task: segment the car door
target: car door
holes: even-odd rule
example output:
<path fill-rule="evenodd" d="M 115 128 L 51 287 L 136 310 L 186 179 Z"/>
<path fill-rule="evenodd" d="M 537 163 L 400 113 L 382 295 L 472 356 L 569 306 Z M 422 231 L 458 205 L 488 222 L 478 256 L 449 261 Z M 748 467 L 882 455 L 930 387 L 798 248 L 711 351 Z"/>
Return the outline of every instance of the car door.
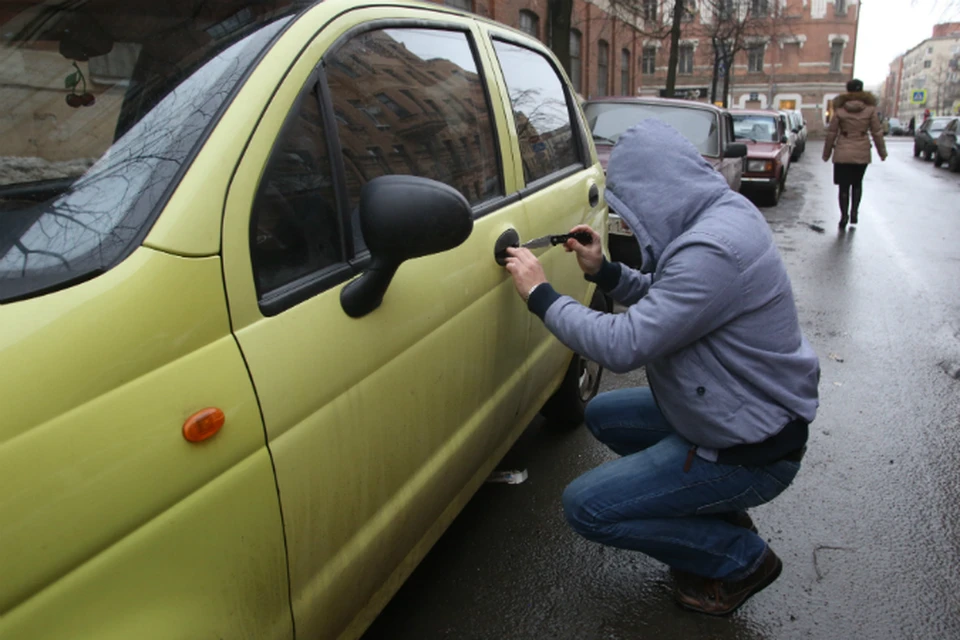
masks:
<path fill-rule="evenodd" d="M 530 315 L 518 299 L 509 275 L 494 260 L 494 242 L 508 228 L 530 236 L 517 186 L 502 102 L 488 82 L 490 70 L 477 46 L 478 30 L 471 19 L 440 11 L 406 8 L 358 8 L 335 17 L 320 3 L 284 36 L 289 59 L 273 63 L 280 81 L 241 160 L 229 190 L 224 223 L 224 266 L 233 327 L 257 390 L 277 478 L 289 559 L 291 600 L 299 638 L 354 637 L 368 624 L 476 489 L 519 431 Z M 369 260 L 356 214 L 360 190 L 373 177 L 393 173 L 413 174 L 445 182 L 461 191 L 474 208 L 473 234 L 457 249 L 402 263 L 377 310 L 357 319 L 346 316 L 339 297 L 345 282 L 365 269 Z"/>
<path fill-rule="evenodd" d="M 720 141 L 719 145 L 721 157 L 721 171 L 730 187 L 735 191 L 739 191 L 742 177 L 744 162 L 744 158 L 740 157 L 726 157 L 726 153 L 727 149 L 730 145 L 735 143 L 733 132 L 732 120 L 729 114 L 723 113 L 718 115 L 718 130 L 717 134 Z"/>
<path fill-rule="evenodd" d="M 957 140 L 958 123 L 960 120 L 953 119 L 938 138 L 939 156 L 945 161 L 949 160 L 954 150 L 954 146 Z"/>
<path fill-rule="evenodd" d="M 568 82 L 551 57 L 533 44 L 517 40 L 506 31 L 491 30 L 492 52 L 498 62 L 499 78 L 510 114 L 511 126 L 516 133 L 513 153 L 516 158 L 516 179 L 522 182 L 521 194 L 530 226 L 529 235 L 520 237 L 524 240 L 550 234 L 565 233 L 578 224 L 588 224 L 605 238 L 606 228 L 603 170 L 596 158 L 594 148 L 585 135 L 585 121 Z M 539 406 L 551 394 L 572 353 L 555 339 L 539 320 L 531 325 L 530 387 L 525 397 L 524 406 Z M 588 304 L 590 286 L 584 279 L 575 259 L 561 247 L 534 250 L 543 265 L 547 278 L 558 291 Z"/>

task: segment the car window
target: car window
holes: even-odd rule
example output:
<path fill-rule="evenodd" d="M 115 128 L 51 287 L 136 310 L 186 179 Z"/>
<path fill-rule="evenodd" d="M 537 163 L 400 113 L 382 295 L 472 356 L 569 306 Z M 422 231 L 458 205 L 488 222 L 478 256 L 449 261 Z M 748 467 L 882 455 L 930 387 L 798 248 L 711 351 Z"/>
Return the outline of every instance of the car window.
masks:
<path fill-rule="evenodd" d="M 443 182 L 459 190 L 471 204 L 484 202 L 503 194 L 494 128 L 484 84 L 469 37 L 465 32 L 417 28 L 391 28 L 366 32 L 353 37 L 325 57 L 328 81 L 346 173 L 347 195 L 354 215 L 362 186 L 375 177 L 391 174 L 417 175 Z"/>
<path fill-rule="evenodd" d="M 495 39 L 494 46 L 506 83 L 512 105 L 525 178 L 527 184 L 574 165 L 582 165 L 579 142 L 572 121 L 573 106 L 569 103 L 562 80 L 546 57 L 535 51 Z"/>
<path fill-rule="evenodd" d="M 345 261 L 344 241 L 337 205 L 327 143 L 314 79 L 300 96 L 273 148 L 255 197 L 251 220 L 251 255 L 257 290 L 260 298 L 282 286 L 308 275 Z"/>
<path fill-rule="evenodd" d="M 594 137 L 597 142 L 615 143 L 626 130 L 644 120 L 654 118 L 662 121 L 674 128 L 696 146 L 701 154 L 715 157 L 719 155 L 719 143 L 718 120 L 713 112 L 700 109 L 668 105 L 593 102 L 585 104 L 584 109 L 588 124 Z"/>
<path fill-rule="evenodd" d="M 143 240 L 182 172 L 248 70 L 289 21 L 294 7 L 288 1 L 245 10 L 242 20 L 235 19 L 236 8 L 219 4 L 192 6 L 170 4 L 161 20 L 151 4 L 135 3 L 118 14 L 112 3 L 81 3 L 83 8 L 28 1 L 16 4 L 18 13 L 4 24 L 5 35 L 0 44 L 0 56 L 4 61 L 0 91 L 0 128 L 4 132 L 0 174 L 0 302 L 29 297 L 93 277 L 119 262 Z"/>
<path fill-rule="evenodd" d="M 753 115 L 747 115 L 733 115 L 735 134 L 735 138 L 750 140 L 757 142 L 775 142 L 779 140 L 777 119 L 771 116 Z"/>

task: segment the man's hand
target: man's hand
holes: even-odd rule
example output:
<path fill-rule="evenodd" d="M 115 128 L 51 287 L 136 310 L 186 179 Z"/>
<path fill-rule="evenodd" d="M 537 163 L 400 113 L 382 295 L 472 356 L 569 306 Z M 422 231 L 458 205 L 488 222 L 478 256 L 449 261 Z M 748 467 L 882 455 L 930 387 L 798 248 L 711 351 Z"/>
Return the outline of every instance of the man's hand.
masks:
<path fill-rule="evenodd" d="M 584 231 L 589 233 L 594 240 L 588 245 L 583 245 L 573 238 L 568 239 L 564 245 L 566 252 L 576 252 L 579 266 L 584 273 L 591 276 L 596 275 L 602 266 L 604 257 L 602 251 L 602 240 L 598 233 L 590 227 L 586 225 L 579 225 L 571 229 L 571 233 Z"/>
<path fill-rule="evenodd" d="M 528 299 L 530 292 L 534 287 L 547 281 L 541 264 L 529 249 L 508 247 L 506 250 L 508 255 L 505 266 L 506 270 L 511 274 L 518 292 L 524 301 Z"/>

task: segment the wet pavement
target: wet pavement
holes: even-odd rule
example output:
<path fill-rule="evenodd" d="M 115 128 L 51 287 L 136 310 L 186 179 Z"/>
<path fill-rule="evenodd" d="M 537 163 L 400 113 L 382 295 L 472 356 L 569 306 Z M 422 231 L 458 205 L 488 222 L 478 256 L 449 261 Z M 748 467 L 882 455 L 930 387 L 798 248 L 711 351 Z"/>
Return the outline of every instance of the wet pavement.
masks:
<path fill-rule="evenodd" d="M 363 640 L 502 639 L 791 639 L 935 639 L 960 638 L 960 379 L 960 194 L 960 175 L 912 157 L 912 139 L 888 139 L 890 158 L 867 169 L 859 227 L 840 234 L 831 166 L 820 161 L 821 144 L 811 141 L 803 158 L 793 166 L 780 205 L 763 209 L 791 275 L 804 331 L 822 360 L 821 405 L 802 470 L 793 486 L 774 502 L 751 511 L 760 531 L 784 561 L 783 575 L 731 617 L 716 619 L 685 612 L 673 604 L 666 567 L 640 554 L 595 545 L 579 538 L 564 523 L 559 498 L 567 482 L 613 456 L 594 442 L 585 428 L 558 434 L 538 419 L 529 427 L 499 468 L 528 470 L 529 479 L 521 485 L 484 485 L 366 634 Z M 642 384 L 642 373 L 617 376 L 604 373 L 603 390 Z"/>

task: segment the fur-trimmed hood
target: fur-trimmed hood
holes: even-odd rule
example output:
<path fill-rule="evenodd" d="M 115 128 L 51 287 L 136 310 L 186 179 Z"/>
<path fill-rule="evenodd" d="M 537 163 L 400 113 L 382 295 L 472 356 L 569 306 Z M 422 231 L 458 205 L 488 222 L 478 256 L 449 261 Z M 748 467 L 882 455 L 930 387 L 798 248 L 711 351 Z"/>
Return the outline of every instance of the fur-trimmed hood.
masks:
<path fill-rule="evenodd" d="M 862 92 L 845 93 L 838 96 L 834 99 L 834 105 L 836 109 L 845 108 L 849 111 L 860 111 L 867 106 L 877 106 L 877 99 L 869 92 L 864 91 Z"/>

